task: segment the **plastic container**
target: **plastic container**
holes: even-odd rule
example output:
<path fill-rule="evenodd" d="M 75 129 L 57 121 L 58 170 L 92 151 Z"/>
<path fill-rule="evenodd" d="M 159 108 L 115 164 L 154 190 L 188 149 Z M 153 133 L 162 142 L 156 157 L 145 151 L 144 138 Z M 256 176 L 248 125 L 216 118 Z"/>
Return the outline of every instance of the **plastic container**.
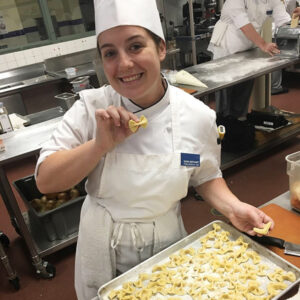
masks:
<path fill-rule="evenodd" d="M 72 91 L 75 93 L 77 93 L 82 90 L 90 88 L 89 81 L 89 76 L 81 76 L 77 78 L 70 82 L 71 83 L 73 87 Z"/>
<path fill-rule="evenodd" d="M 0 102 L 0 124 L 1 126 L 0 131 L 1 133 L 5 133 L 8 132 L 13 131 L 13 127 L 9 117 L 8 114 L 6 107 L 3 104 L 3 102 Z"/>
<path fill-rule="evenodd" d="M 300 212 L 300 151 L 299 151 L 292 154 L 290 154 L 286 156 L 287 166 L 287 173 L 289 176 L 289 180 L 290 200 L 292 208 Z"/>
<path fill-rule="evenodd" d="M 68 67 L 70 68 L 65 68 L 65 72 L 66 72 L 68 78 L 73 77 L 77 75 L 77 71 L 75 67 Z"/>
<path fill-rule="evenodd" d="M 78 95 L 74 94 L 65 92 L 65 93 L 60 94 L 55 96 L 55 97 L 58 101 L 59 107 L 60 105 L 63 109 L 68 110 L 74 103 L 77 99 L 76 100 L 77 96 Z"/>
<path fill-rule="evenodd" d="M 40 234 L 46 236 L 49 241 L 61 240 L 78 231 L 81 207 L 85 198 L 86 193 L 84 188 L 86 178 L 75 187 L 79 190 L 80 195 L 79 197 L 68 201 L 61 205 L 51 210 L 43 212 L 37 212 L 32 206 L 30 201 L 35 198 L 40 198 L 42 195 L 37 188 L 34 176 L 32 175 L 18 180 L 12 183 L 24 201 L 28 209 L 28 214 L 30 226 L 38 227 L 41 232 Z"/>

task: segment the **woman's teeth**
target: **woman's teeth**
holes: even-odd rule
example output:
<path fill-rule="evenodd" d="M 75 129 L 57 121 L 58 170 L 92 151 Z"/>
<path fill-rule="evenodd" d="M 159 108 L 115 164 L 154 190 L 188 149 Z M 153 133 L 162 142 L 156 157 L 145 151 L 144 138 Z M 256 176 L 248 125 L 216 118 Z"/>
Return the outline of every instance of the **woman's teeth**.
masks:
<path fill-rule="evenodd" d="M 136 80 L 141 77 L 141 74 L 136 74 L 138 75 L 134 75 L 129 77 L 123 77 L 122 80 L 124 82 L 130 82 Z"/>

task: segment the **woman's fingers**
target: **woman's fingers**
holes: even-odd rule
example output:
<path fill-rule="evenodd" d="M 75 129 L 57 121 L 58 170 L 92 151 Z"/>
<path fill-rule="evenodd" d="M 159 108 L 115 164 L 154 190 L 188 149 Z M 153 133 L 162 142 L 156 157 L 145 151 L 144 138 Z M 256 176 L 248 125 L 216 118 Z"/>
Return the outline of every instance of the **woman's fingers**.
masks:
<path fill-rule="evenodd" d="M 103 109 L 99 109 L 97 110 L 96 110 L 95 114 L 97 119 L 99 119 L 99 118 L 103 120 L 111 118 L 110 117 L 110 116 L 107 112 L 107 111 Z"/>
<path fill-rule="evenodd" d="M 118 107 L 113 106 L 109 106 L 106 111 L 110 118 L 112 118 L 113 122 L 114 122 L 115 126 L 119 127 L 122 125 L 126 128 L 128 128 L 129 119 L 130 120 L 132 119 L 137 122 L 139 121 L 139 118 L 132 113 L 128 111 L 123 107 L 122 106 Z"/>
<path fill-rule="evenodd" d="M 120 113 L 117 107 L 113 106 L 109 106 L 107 109 L 107 112 L 112 119 L 114 123 L 115 126 L 120 127 L 121 125 L 121 118 Z"/>
<path fill-rule="evenodd" d="M 271 55 L 272 56 L 276 54 L 279 54 L 280 52 L 280 51 L 275 43 L 267 43 L 264 49 L 262 50 L 265 52 Z"/>

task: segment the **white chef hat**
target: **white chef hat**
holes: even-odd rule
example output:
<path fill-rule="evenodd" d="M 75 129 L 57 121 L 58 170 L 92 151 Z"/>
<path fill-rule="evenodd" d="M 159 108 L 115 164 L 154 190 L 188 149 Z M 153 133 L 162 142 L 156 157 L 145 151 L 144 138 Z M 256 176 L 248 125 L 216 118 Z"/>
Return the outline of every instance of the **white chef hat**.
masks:
<path fill-rule="evenodd" d="M 164 40 L 165 40 L 160 19 L 158 10 L 156 4 L 156 0 L 94 0 L 95 18 L 96 36 L 97 36 L 104 31 L 117 26 L 125 25 L 129 25 L 140 26 L 149 30 Z"/>

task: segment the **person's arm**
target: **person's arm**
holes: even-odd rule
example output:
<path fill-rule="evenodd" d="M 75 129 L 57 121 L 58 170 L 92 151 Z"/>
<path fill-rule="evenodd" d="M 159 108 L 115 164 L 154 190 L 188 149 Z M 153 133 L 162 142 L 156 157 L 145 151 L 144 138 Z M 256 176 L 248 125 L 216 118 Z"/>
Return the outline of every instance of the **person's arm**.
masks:
<path fill-rule="evenodd" d="M 39 167 L 36 180 L 37 186 L 41 193 L 48 193 L 67 190 L 77 184 L 93 170 L 104 154 L 101 148 L 97 147 L 94 139 L 73 149 L 67 150 L 61 150 L 54 153 L 49 156 L 43 161 Z"/>
<path fill-rule="evenodd" d="M 48 156 L 41 164 L 38 170 L 36 180 L 37 186 L 41 193 L 48 193 L 66 190 L 77 184 L 94 169 L 104 155 L 125 139 L 132 134 L 128 127 L 129 120 L 132 119 L 137 122 L 139 119 L 135 115 L 121 107 L 110 106 L 106 109 L 101 109 L 97 110 L 95 115 L 97 123 L 97 128 L 96 137 L 93 139 L 72 149 L 58 151 Z"/>
<path fill-rule="evenodd" d="M 262 50 L 262 51 L 267 53 L 271 55 L 272 56 L 275 54 L 281 53 L 280 52 L 275 43 L 266 43 L 263 38 L 259 35 L 251 23 L 250 23 L 246 25 L 240 28 L 240 29 L 246 37 Z"/>
<path fill-rule="evenodd" d="M 270 220 L 272 223 L 271 230 L 274 226 L 274 221 L 261 210 L 253 206 L 246 203 L 242 202 L 231 192 L 223 178 L 217 178 L 206 182 L 195 188 L 198 194 L 202 196 L 204 200 L 208 202 L 209 204 L 220 212 L 229 219 L 232 224 L 238 229 L 252 235 L 256 234 L 253 230 L 254 227 L 262 228 L 264 224 L 268 223 Z"/>

